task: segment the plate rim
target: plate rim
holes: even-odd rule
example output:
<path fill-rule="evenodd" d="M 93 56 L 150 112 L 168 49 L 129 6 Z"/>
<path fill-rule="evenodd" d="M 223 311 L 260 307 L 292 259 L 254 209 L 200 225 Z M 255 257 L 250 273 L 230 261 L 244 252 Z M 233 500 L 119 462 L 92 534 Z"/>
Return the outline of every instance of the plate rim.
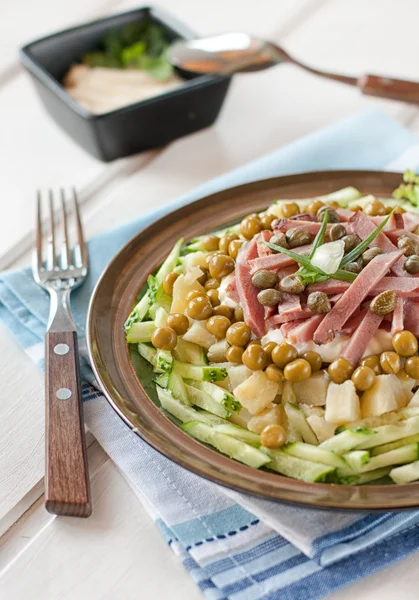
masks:
<path fill-rule="evenodd" d="M 243 493 L 261 497 L 270 500 L 317 509 L 335 509 L 349 511 L 389 511 L 419 508 L 419 500 L 414 500 L 419 490 L 419 483 L 396 485 L 346 486 L 326 483 L 309 483 L 296 480 L 275 473 L 253 469 L 235 461 L 211 449 L 190 437 L 168 418 L 160 408 L 156 406 L 143 387 L 130 362 L 131 369 L 150 406 L 159 413 L 158 421 L 165 420 L 181 434 L 184 447 L 194 450 L 208 460 L 213 468 L 214 456 L 219 458 L 214 462 L 221 464 L 221 471 L 219 465 L 210 473 L 204 469 L 206 462 L 200 465 L 190 456 L 186 458 L 166 446 L 162 449 L 161 435 L 140 430 L 129 415 L 121 409 L 105 381 L 102 371 L 97 363 L 94 334 L 95 306 L 105 281 L 113 267 L 132 246 L 139 243 L 141 237 L 146 237 L 153 228 L 166 219 L 184 213 L 187 206 L 192 211 L 204 203 L 212 200 L 223 201 L 223 196 L 237 195 L 244 191 L 260 186 L 267 189 L 275 186 L 322 182 L 337 179 L 348 179 L 347 185 L 355 185 L 352 179 L 376 178 L 392 181 L 392 185 L 401 178 L 401 173 L 385 171 L 351 169 L 345 170 L 341 169 L 303 172 L 256 180 L 220 190 L 209 195 L 200 197 L 189 203 L 176 206 L 164 214 L 141 229 L 125 243 L 107 265 L 98 279 L 91 296 L 87 313 L 86 340 L 91 367 L 102 392 L 112 408 L 125 423 L 147 444 L 167 458 L 193 473 L 215 483 Z M 377 496 L 397 496 L 391 504 L 377 499 L 372 502 L 366 501 L 365 496 L 372 489 Z M 237 478 L 231 471 L 244 473 L 246 485 L 231 482 L 230 477 Z M 324 492 L 331 489 L 336 499 L 324 499 Z M 265 485 L 269 480 L 276 493 L 266 490 Z M 135 284 L 136 296 L 143 284 Z M 307 490 L 311 490 L 313 497 L 307 498 Z M 350 507 L 343 506 L 341 502 L 351 502 Z M 388 491 L 397 490 L 397 494 Z"/>

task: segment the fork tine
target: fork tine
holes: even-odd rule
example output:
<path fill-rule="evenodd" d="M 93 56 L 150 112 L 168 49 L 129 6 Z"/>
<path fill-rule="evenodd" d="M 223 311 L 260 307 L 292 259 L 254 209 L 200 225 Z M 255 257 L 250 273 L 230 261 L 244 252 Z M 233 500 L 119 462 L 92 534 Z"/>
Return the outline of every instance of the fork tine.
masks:
<path fill-rule="evenodd" d="M 50 227 L 48 239 L 47 258 L 47 269 L 54 269 L 57 265 L 57 259 L 55 249 L 56 246 L 55 241 L 55 226 L 54 211 L 53 192 L 51 189 L 48 191 L 49 201 L 49 213 Z"/>
<path fill-rule="evenodd" d="M 67 269 L 71 263 L 71 254 L 69 241 L 68 228 L 68 224 L 66 207 L 65 196 L 65 192 L 62 187 L 60 191 L 61 201 L 61 207 L 63 226 L 63 237 L 64 235 L 61 257 L 62 268 Z"/>
<path fill-rule="evenodd" d="M 38 273 L 40 272 L 43 266 L 42 247 L 42 224 L 41 201 L 41 194 L 40 190 L 37 190 L 36 198 L 37 202 L 36 219 L 35 244 L 34 262 L 34 266 Z"/>
<path fill-rule="evenodd" d="M 84 238 L 83 230 L 82 226 L 81 219 L 77 197 L 76 189 L 72 187 L 72 192 L 77 231 L 78 243 L 74 250 L 76 266 L 81 267 L 87 268 L 88 264 L 88 256 L 86 244 Z"/>

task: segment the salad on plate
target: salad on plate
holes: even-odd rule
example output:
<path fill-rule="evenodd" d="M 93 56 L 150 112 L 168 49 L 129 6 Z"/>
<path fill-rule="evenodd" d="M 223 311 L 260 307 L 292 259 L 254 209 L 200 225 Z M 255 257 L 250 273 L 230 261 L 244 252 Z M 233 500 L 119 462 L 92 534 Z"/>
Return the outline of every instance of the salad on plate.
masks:
<path fill-rule="evenodd" d="M 419 177 L 409 170 L 391 198 L 364 196 L 352 186 L 321 197 L 275 201 L 263 212 L 246 215 L 241 222 L 185 242 L 181 238 L 156 273 L 149 275 L 146 290 L 125 322 L 126 339 L 154 369 L 157 395 L 163 410 L 173 416 L 187 434 L 250 467 L 267 469 L 303 481 L 356 485 L 371 482 L 408 483 L 419 479 Z"/>

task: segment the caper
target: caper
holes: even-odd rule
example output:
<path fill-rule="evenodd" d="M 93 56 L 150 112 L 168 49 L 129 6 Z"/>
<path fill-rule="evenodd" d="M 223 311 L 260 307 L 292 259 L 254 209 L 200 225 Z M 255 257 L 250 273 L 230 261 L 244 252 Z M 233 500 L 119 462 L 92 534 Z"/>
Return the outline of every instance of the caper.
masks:
<path fill-rule="evenodd" d="M 376 375 L 382 374 L 382 371 L 379 359 L 380 358 L 376 355 L 368 355 L 370 356 L 363 357 L 360 361 L 360 365 L 368 367 L 372 369 Z"/>
<path fill-rule="evenodd" d="M 370 367 L 366 366 L 358 366 L 352 374 L 351 378 L 357 390 L 362 392 L 367 390 L 371 388 L 374 382 L 376 374 Z"/>
<path fill-rule="evenodd" d="M 219 246 L 219 250 L 225 254 L 228 254 L 228 250 L 230 242 L 234 240 L 238 240 L 239 236 L 235 233 L 228 233 L 220 239 Z"/>
<path fill-rule="evenodd" d="M 229 362 L 238 364 L 242 363 L 242 356 L 244 351 L 243 347 L 232 345 L 234 346 L 230 346 L 226 352 L 226 358 Z"/>
<path fill-rule="evenodd" d="M 377 256 L 382 254 L 383 252 L 380 248 L 376 247 L 374 247 L 367 249 L 362 255 L 362 260 L 364 265 L 366 265 Z"/>
<path fill-rule="evenodd" d="M 419 255 L 419 243 L 408 235 L 403 235 L 398 238 L 397 244 L 397 248 L 405 250 L 405 256 L 410 257 L 408 256 Z"/>
<path fill-rule="evenodd" d="M 241 346 L 245 346 L 249 342 L 251 334 L 250 328 L 243 322 L 236 322 L 229 327 L 226 332 L 226 338 L 229 344 L 234 345 Z"/>
<path fill-rule="evenodd" d="M 164 291 L 167 295 L 172 296 L 173 294 L 173 286 L 175 282 L 179 275 L 177 273 L 171 272 L 166 275 L 163 280 L 162 286 Z"/>
<path fill-rule="evenodd" d="M 284 368 L 284 376 L 287 381 L 294 382 L 298 382 L 306 380 L 310 377 L 312 372 L 310 363 L 306 359 L 299 358 L 288 363 Z"/>
<path fill-rule="evenodd" d="M 267 213 L 261 216 L 260 217 L 260 221 L 263 228 L 263 229 L 267 230 L 271 229 L 272 224 L 274 220 L 276 220 L 277 216 Z"/>
<path fill-rule="evenodd" d="M 275 365 L 282 369 L 289 363 L 294 360 L 298 358 L 298 353 L 295 347 L 285 342 L 278 345 L 272 350 L 271 355 L 272 360 Z"/>
<path fill-rule="evenodd" d="M 204 285 L 205 290 L 218 289 L 221 283 L 219 279 L 215 278 L 212 277 L 212 278 L 207 279 Z"/>
<path fill-rule="evenodd" d="M 234 309 L 234 317 L 235 321 L 243 321 L 244 319 L 243 309 L 239 306 Z"/>
<path fill-rule="evenodd" d="M 219 305 L 220 303 L 219 297 L 219 293 L 217 289 L 209 289 L 207 293 L 207 295 L 210 301 L 212 306 L 215 307 Z"/>
<path fill-rule="evenodd" d="M 335 208 L 328 206 L 323 206 L 318 210 L 317 214 L 317 218 L 318 222 L 322 222 L 324 217 L 325 212 L 328 212 L 329 219 L 328 220 L 329 223 L 340 223 L 340 219 L 339 216 L 336 211 Z"/>
<path fill-rule="evenodd" d="M 404 263 L 404 269 L 410 274 L 418 274 L 419 272 L 419 256 L 417 255 L 412 255 L 408 257 Z"/>
<path fill-rule="evenodd" d="M 299 214 L 300 212 L 299 205 L 294 202 L 290 203 L 281 203 L 279 206 L 279 213 L 282 218 L 290 218 Z"/>
<path fill-rule="evenodd" d="M 286 238 L 289 248 L 294 248 L 306 245 L 311 244 L 312 240 L 312 235 L 302 228 L 298 227 L 289 229 L 286 233 Z"/>
<path fill-rule="evenodd" d="M 263 347 L 269 359 L 270 361 L 271 359 L 272 352 L 277 345 L 275 342 L 271 341 L 269 341 L 263 345 Z"/>
<path fill-rule="evenodd" d="M 364 209 L 364 213 L 370 216 L 380 216 L 385 215 L 385 207 L 383 203 L 376 199 L 371 200 L 365 204 Z"/>
<path fill-rule="evenodd" d="M 350 362 L 341 356 L 340 358 L 336 359 L 329 365 L 328 370 L 329 375 L 331 379 L 334 383 L 340 384 L 350 378 L 354 370 L 354 369 Z"/>
<path fill-rule="evenodd" d="M 177 335 L 184 335 L 187 331 L 189 327 L 189 321 L 187 317 L 183 314 L 179 313 L 173 313 L 168 316 L 166 324 L 168 328 L 169 327 L 174 330 Z"/>
<path fill-rule="evenodd" d="M 260 289 L 265 289 L 274 287 L 279 281 L 277 274 L 273 271 L 265 270 L 260 270 L 253 275 L 252 280 L 253 285 L 254 285 Z"/>
<path fill-rule="evenodd" d="M 279 383 L 283 382 L 285 378 L 284 379 L 283 371 L 278 367 L 272 364 L 271 364 L 266 367 L 265 372 L 269 379 L 277 383 Z"/>
<path fill-rule="evenodd" d="M 317 213 L 324 205 L 324 203 L 320 200 L 313 200 L 307 205 L 306 209 L 309 214 L 317 214 Z"/>
<path fill-rule="evenodd" d="M 260 345 L 252 344 L 247 347 L 242 356 L 242 361 L 245 366 L 252 370 L 260 370 L 264 369 L 267 365 L 267 357 L 265 351 Z"/>
<path fill-rule="evenodd" d="M 284 292 L 292 294 L 299 294 L 303 292 L 305 288 L 305 286 L 297 275 L 288 275 L 280 280 L 279 285 L 280 289 Z"/>
<path fill-rule="evenodd" d="M 408 376 L 415 379 L 419 379 L 419 356 L 410 356 L 412 357 L 407 358 L 405 363 L 404 368 L 405 371 Z"/>
<path fill-rule="evenodd" d="M 289 248 L 285 233 L 279 232 L 278 232 L 271 237 L 270 242 L 271 244 L 288 249 Z"/>
<path fill-rule="evenodd" d="M 226 317 L 218 315 L 209 318 L 206 324 L 207 330 L 212 334 L 219 339 L 221 339 L 225 337 L 227 329 L 229 328 L 231 324 L 230 320 Z"/>
<path fill-rule="evenodd" d="M 404 330 L 400 332 L 395 333 L 392 339 L 392 344 L 395 351 L 401 356 L 407 358 L 412 356 L 417 353 L 418 349 L 418 342 L 415 336 L 409 331 Z"/>
<path fill-rule="evenodd" d="M 321 355 L 314 351 L 305 351 L 301 356 L 301 357 L 309 362 L 312 370 L 312 373 L 319 371 L 322 366 L 322 360 Z"/>
<path fill-rule="evenodd" d="M 386 290 L 374 298 L 370 304 L 370 310 L 376 314 L 384 316 L 393 312 L 396 306 L 397 302 L 397 296 L 395 291 L 391 290 Z"/>
<path fill-rule="evenodd" d="M 363 268 L 363 263 L 361 258 L 360 258 L 355 261 L 351 262 L 344 266 L 344 270 L 357 274 L 361 272 Z"/>
<path fill-rule="evenodd" d="M 220 279 L 231 273 L 234 269 L 235 264 L 233 259 L 229 256 L 224 254 L 217 254 L 213 255 L 209 263 L 209 270 L 211 277 Z"/>
<path fill-rule="evenodd" d="M 231 321 L 233 318 L 234 312 L 232 308 L 225 305 L 218 305 L 213 308 L 213 315 L 221 315 L 226 317 L 230 319 Z"/>
<path fill-rule="evenodd" d="M 272 289 L 266 289 L 262 290 L 257 294 L 257 298 L 260 304 L 264 306 L 274 306 L 282 302 L 282 292 L 279 290 L 270 288 Z"/>
<path fill-rule="evenodd" d="M 204 295 L 204 293 L 202 290 L 194 289 L 190 291 L 189 291 L 186 296 L 186 301 L 189 302 L 193 299 Z"/>
<path fill-rule="evenodd" d="M 262 431 L 260 435 L 260 439 L 261 445 L 267 448 L 272 448 L 272 449 L 281 447 L 285 444 L 287 436 L 285 429 L 281 425 L 277 424 L 270 424 L 265 427 Z"/>
<path fill-rule="evenodd" d="M 218 250 L 219 246 L 220 238 L 214 235 L 207 235 L 203 237 L 201 242 L 203 249 L 209 252 Z"/>
<path fill-rule="evenodd" d="M 228 248 L 228 254 L 229 254 L 231 258 L 236 259 L 240 250 L 244 243 L 244 241 L 239 239 L 235 239 L 231 241 L 230 242 Z"/>
<path fill-rule="evenodd" d="M 389 374 L 396 374 L 401 370 L 401 365 L 400 356 L 395 352 L 387 351 L 380 354 L 380 364 L 382 369 L 384 373 Z"/>
<path fill-rule="evenodd" d="M 212 314 L 213 310 L 210 302 L 207 296 L 202 296 L 202 295 L 194 298 L 188 302 L 187 307 L 187 312 L 190 318 L 197 320 L 204 320 L 209 318 Z"/>
<path fill-rule="evenodd" d="M 262 225 L 258 216 L 256 215 L 249 215 L 242 220 L 240 227 L 240 231 L 243 236 L 244 237 L 249 240 L 251 239 L 258 233 L 262 230 Z"/>
<path fill-rule="evenodd" d="M 313 292 L 308 295 L 307 300 L 307 305 L 308 309 L 314 313 L 319 314 L 328 313 L 331 309 L 331 304 L 329 299 L 327 295 L 323 292 Z"/>
<path fill-rule="evenodd" d="M 352 250 L 361 242 L 361 239 L 358 235 L 354 234 L 349 234 L 351 235 L 346 235 L 342 238 L 341 238 L 344 243 L 344 253 L 348 253 Z"/>
<path fill-rule="evenodd" d="M 331 241 L 335 241 L 340 239 L 347 235 L 347 232 L 345 226 L 340 223 L 336 223 L 331 226 L 329 234 L 329 237 Z"/>
<path fill-rule="evenodd" d="M 175 331 L 169 327 L 158 327 L 153 333 L 151 337 L 151 341 L 154 347 L 158 349 L 169 351 L 173 350 L 177 343 L 177 337 Z"/>

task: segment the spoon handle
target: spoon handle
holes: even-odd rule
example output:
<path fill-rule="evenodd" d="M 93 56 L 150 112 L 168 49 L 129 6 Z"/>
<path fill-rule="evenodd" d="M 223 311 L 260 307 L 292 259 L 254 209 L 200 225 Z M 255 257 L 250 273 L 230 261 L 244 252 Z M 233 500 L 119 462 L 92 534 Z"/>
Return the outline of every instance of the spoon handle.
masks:
<path fill-rule="evenodd" d="M 369 74 L 365 74 L 358 79 L 356 84 L 363 94 L 372 96 L 379 97 L 401 101 L 414 104 L 419 104 L 419 83 L 410 81 L 390 78 Z"/>

